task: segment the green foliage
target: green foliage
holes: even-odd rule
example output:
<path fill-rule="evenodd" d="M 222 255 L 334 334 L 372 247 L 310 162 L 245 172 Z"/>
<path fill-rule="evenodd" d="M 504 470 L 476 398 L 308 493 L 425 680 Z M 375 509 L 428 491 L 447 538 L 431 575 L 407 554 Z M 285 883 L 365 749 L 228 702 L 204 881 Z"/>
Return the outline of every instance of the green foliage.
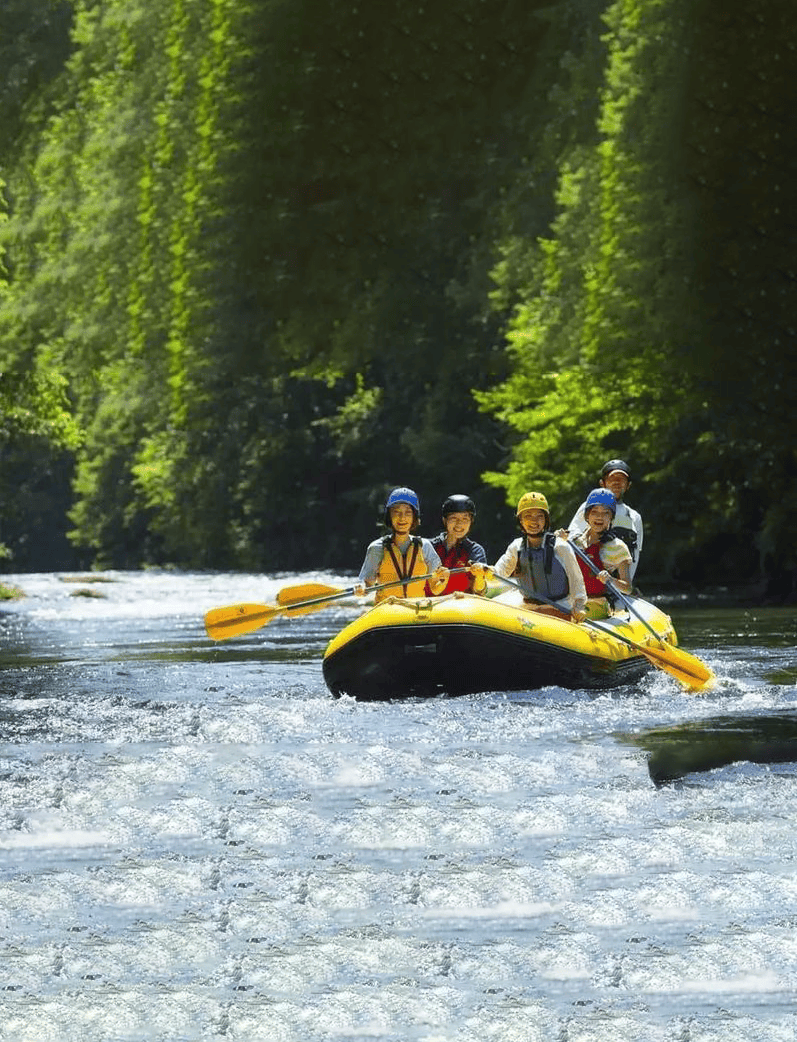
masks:
<path fill-rule="evenodd" d="M 0 522 L 0 536 L 3 544 L 0 548 L 0 571 L 11 572 L 60 570 L 82 567 L 87 563 L 70 545 L 65 535 L 68 523 L 67 514 L 71 501 L 72 455 L 69 450 L 60 449 L 42 435 L 27 435 L 18 431 L 0 444 L 0 500 L 3 506 Z"/>
<path fill-rule="evenodd" d="M 576 506 L 588 477 L 608 455 L 633 444 L 635 457 L 652 452 L 671 421 L 671 409 L 679 383 L 677 356 L 686 331 L 674 323 L 668 301 L 684 310 L 685 243 L 678 241 L 684 222 L 676 175 L 677 154 L 668 132 L 683 105 L 682 94 L 670 86 L 684 79 L 684 43 L 676 28 L 684 23 L 676 3 L 640 2 L 616 2 L 607 12 L 606 63 L 595 134 L 590 128 L 562 159 L 556 213 L 549 235 L 525 246 L 527 276 L 510 324 L 509 349 L 514 369 L 508 382 L 480 396 L 480 401 L 518 431 L 520 438 L 506 473 L 493 473 L 489 479 L 507 488 L 508 498 L 515 501 L 531 480 L 547 489 L 564 510 Z M 507 262 L 495 269 L 498 299 L 506 299 Z M 504 253 L 523 254 L 522 245 L 510 238 Z"/>
<path fill-rule="evenodd" d="M 494 269 L 496 304 L 514 304 L 507 344 L 512 367 L 509 379 L 479 396 L 480 403 L 516 430 L 510 463 L 487 476 L 512 499 L 532 484 L 549 491 L 563 520 L 588 489 L 603 459 L 619 455 L 630 460 L 638 479 L 630 499 L 644 510 L 666 500 L 668 523 L 663 530 L 649 516 L 645 572 L 696 578 L 728 570 L 724 555 L 712 571 L 713 539 L 733 532 L 722 553 L 734 554 L 735 575 L 756 573 L 755 544 L 765 568 L 793 573 L 797 562 L 781 505 L 795 451 L 784 412 L 794 405 L 793 352 L 783 353 L 795 313 L 787 303 L 791 266 L 781 185 L 786 183 L 788 159 L 782 136 L 787 104 L 786 68 L 794 69 L 794 31 L 775 2 L 743 12 L 670 0 L 619 0 L 606 10 L 606 59 L 595 138 L 586 131 L 561 163 L 556 215 L 546 236 L 505 237 L 502 262 Z M 742 170 L 725 157 L 746 155 Z M 736 535 L 742 530 L 760 533 L 753 541 Z"/>
<path fill-rule="evenodd" d="M 45 103 L 48 96 L 48 87 L 61 70 L 69 52 L 69 29 L 73 5 L 67 0 L 5 0 L 0 7 L 0 169 L 10 162 L 24 124 L 24 113 Z"/>
<path fill-rule="evenodd" d="M 741 11 L 682 0 L 542 0 L 499 8 L 482 0 L 410 7 L 396 0 L 364 7 L 333 0 L 9 0 L 0 16 L 0 440 L 9 494 L 27 452 L 34 467 L 26 495 L 59 532 L 68 509 L 73 543 L 104 563 L 174 562 L 200 567 L 356 567 L 391 484 L 412 484 L 429 506 L 457 490 L 478 498 L 480 538 L 495 550 L 507 539 L 508 502 L 529 486 L 543 487 L 564 521 L 609 455 L 629 456 L 637 476 L 631 499 L 649 519 L 645 566 L 664 576 L 695 574 L 707 545 L 738 553 L 744 540 L 728 533 L 759 531 L 757 568 L 797 567 L 788 522 L 793 505 L 794 324 L 788 99 L 794 63 L 794 31 L 775 0 Z M 10 522 L 15 560 L 28 560 L 21 509 Z M 667 530 L 656 531 L 660 503 L 669 505 Z"/>

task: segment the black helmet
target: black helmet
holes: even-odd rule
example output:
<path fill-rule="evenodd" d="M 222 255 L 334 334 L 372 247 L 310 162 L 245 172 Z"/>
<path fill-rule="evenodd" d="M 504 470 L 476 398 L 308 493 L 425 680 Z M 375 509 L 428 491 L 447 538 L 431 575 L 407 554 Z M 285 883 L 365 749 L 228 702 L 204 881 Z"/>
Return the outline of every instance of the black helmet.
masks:
<path fill-rule="evenodd" d="M 474 516 L 476 512 L 475 504 L 471 498 L 465 495 L 457 494 L 448 497 L 442 505 L 441 512 L 443 519 L 452 513 L 466 512 Z"/>
<path fill-rule="evenodd" d="M 622 459 L 611 459 L 605 463 L 601 469 L 600 475 L 600 479 L 605 479 L 611 473 L 615 471 L 619 471 L 625 474 L 630 482 L 631 478 L 630 468 Z"/>

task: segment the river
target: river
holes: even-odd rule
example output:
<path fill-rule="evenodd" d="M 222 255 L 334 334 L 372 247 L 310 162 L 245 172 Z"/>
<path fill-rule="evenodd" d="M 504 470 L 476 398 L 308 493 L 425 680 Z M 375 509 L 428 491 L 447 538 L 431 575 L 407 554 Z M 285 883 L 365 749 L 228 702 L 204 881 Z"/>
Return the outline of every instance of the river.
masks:
<path fill-rule="evenodd" d="M 665 673 L 653 672 L 637 686 L 600 694 L 562 690 L 373 704 L 330 697 L 319 663 L 327 641 L 359 608 L 346 600 L 302 618 L 277 617 L 257 633 L 220 645 L 206 639 L 201 616 L 211 607 L 242 601 L 272 601 L 281 586 L 309 580 L 349 586 L 351 577 L 210 575 L 156 572 L 104 573 L 105 582 L 70 582 L 51 574 L 5 576 L 28 594 L 0 608 L 0 1040 L 14 1042 L 232 1039 L 248 1042 L 326 1042 L 361 1039 L 388 1042 L 775 1042 L 797 1038 L 797 843 L 794 762 L 727 763 L 660 785 L 651 780 L 645 735 L 690 727 L 686 742 L 717 720 L 733 721 L 738 732 L 763 720 L 789 720 L 797 710 L 795 610 L 696 609 L 669 604 L 682 644 L 716 669 L 720 683 L 707 695 L 688 694 Z"/>

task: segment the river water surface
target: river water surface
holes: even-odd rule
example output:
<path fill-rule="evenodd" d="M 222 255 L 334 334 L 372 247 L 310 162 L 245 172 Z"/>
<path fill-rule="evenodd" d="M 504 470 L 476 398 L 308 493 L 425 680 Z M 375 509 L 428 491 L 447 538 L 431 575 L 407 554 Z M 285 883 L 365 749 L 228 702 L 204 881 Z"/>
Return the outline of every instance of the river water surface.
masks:
<path fill-rule="evenodd" d="M 399 1042 L 709 1042 L 792 1042 L 797 1036 L 797 853 L 794 763 L 731 763 L 657 787 L 651 780 L 645 748 L 632 741 L 648 729 L 722 717 L 750 720 L 797 713 L 794 610 L 671 609 L 682 644 L 716 669 L 720 682 L 710 694 L 695 697 L 659 671 L 634 686 L 599 695 L 555 689 L 521 695 L 496 692 L 456 699 L 365 704 L 328 695 L 319 662 L 327 642 L 359 610 L 352 600 L 293 620 L 280 616 L 255 634 L 214 646 L 205 635 L 201 616 L 211 607 L 242 601 L 271 601 L 281 587 L 309 580 L 348 586 L 353 580 L 329 575 L 269 576 L 107 572 L 108 582 L 87 584 L 48 574 L 5 577 L 28 595 L 0 609 L 0 1037 L 13 1042 L 234 1039 L 249 1042 L 318 1042 L 365 1039 Z"/>

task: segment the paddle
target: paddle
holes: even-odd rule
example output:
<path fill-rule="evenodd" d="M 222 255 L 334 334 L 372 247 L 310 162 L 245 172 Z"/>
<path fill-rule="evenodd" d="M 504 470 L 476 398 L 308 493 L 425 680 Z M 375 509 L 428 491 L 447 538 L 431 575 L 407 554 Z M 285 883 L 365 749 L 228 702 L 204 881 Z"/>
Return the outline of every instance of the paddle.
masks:
<path fill-rule="evenodd" d="M 204 618 L 206 630 L 210 638 L 217 641 L 228 639 L 254 631 L 267 624 L 278 614 L 299 615 L 318 610 L 333 601 L 356 593 L 358 587 L 354 586 L 344 589 L 316 584 L 307 584 L 284 588 L 277 594 L 277 606 L 254 603 L 244 603 L 212 609 L 206 613 Z M 396 580 L 365 589 L 365 594 L 403 585 L 407 580 Z M 429 580 L 433 573 L 412 577 L 413 582 Z M 464 567 L 450 570 L 451 574 L 470 570 Z"/>
<path fill-rule="evenodd" d="M 642 654 L 653 666 L 668 673 L 693 690 L 703 689 L 714 678 L 714 674 L 700 660 L 676 647 L 664 643 L 660 637 L 656 635 L 662 645 L 661 649 L 643 645 L 621 634 L 611 627 L 603 625 L 595 620 L 585 619 L 583 623 L 616 639 Z M 554 607 L 559 606 L 535 590 L 535 599 Z M 523 591 L 521 584 L 502 576 L 494 576 L 500 580 Z"/>
<path fill-rule="evenodd" d="M 714 672 L 698 658 L 664 641 L 663 637 L 657 632 L 635 607 L 632 600 L 621 591 L 614 582 L 609 581 L 604 584 L 660 643 L 664 657 L 661 667 L 676 676 L 693 689 L 698 690 L 715 679 Z M 589 557 L 569 538 L 567 542 L 577 555 L 596 576 L 601 571 Z M 648 648 L 649 653 L 654 649 Z M 667 668 L 668 664 L 674 668 Z"/>

